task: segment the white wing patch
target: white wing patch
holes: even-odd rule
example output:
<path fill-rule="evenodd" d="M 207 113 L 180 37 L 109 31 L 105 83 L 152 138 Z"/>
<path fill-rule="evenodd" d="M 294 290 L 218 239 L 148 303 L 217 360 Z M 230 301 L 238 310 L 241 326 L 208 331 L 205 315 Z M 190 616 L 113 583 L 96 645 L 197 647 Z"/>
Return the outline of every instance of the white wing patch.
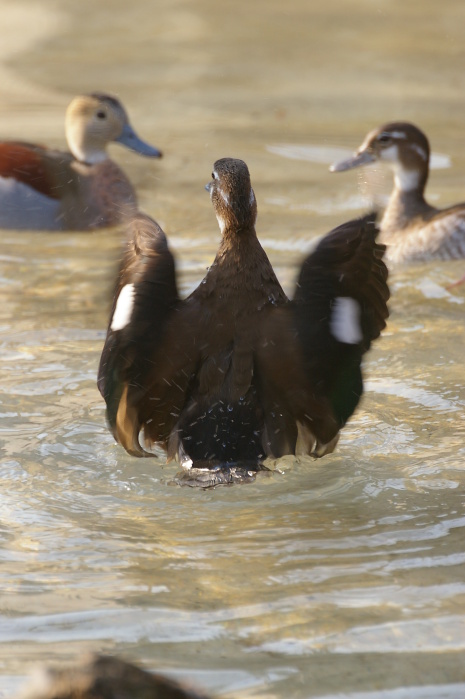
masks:
<path fill-rule="evenodd" d="M 134 302 L 135 289 L 132 283 L 124 286 L 121 291 L 118 297 L 110 328 L 114 331 L 122 330 L 129 322 L 131 318 Z"/>
<path fill-rule="evenodd" d="M 363 337 L 360 318 L 361 312 L 359 303 L 351 297 L 336 297 L 333 305 L 330 320 L 330 331 L 334 338 L 340 342 L 348 344 L 356 344 L 362 341 Z"/>

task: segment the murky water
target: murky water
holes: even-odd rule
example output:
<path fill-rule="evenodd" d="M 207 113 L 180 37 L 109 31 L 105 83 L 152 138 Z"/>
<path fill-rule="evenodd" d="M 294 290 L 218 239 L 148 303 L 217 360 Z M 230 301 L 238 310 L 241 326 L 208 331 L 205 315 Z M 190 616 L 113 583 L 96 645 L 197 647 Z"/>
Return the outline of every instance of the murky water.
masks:
<path fill-rule="evenodd" d="M 445 288 L 465 272 L 465 262 L 433 264 L 394 272 L 389 327 L 366 360 L 367 391 L 361 406 L 345 430 L 336 453 L 321 460 L 285 458 L 276 463 L 280 471 L 246 486 L 203 491 L 170 486 L 176 467 L 159 460 L 135 460 L 114 445 L 105 427 L 104 408 L 94 382 L 107 319 L 109 292 L 119 250 L 119 233 L 103 231 L 90 235 L 2 232 L 0 245 L 1 411 L 0 697 L 16 689 L 35 661 L 66 661 L 88 648 L 121 654 L 147 667 L 190 679 L 213 693 L 238 697 L 322 697 L 358 699 L 457 699 L 465 695 L 465 560 L 464 537 L 465 387 L 464 383 L 465 287 Z M 220 236 L 204 185 L 218 156 L 242 157 L 248 162 L 259 205 L 258 233 L 286 288 L 291 291 L 297 264 L 315 237 L 363 210 L 356 172 L 331 176 L 327 169 L 336 148 L 355 149 L 368 129 L 392 118 L 408 118 L 426 129 L 436 153 L 451 156 L 450 167 L 432 171 L 428 197 L 440 206 L 465 198 L 463 34 L 465 3 L 457 1 L 343 0 L 320 4 L 304 0 L 198 1 L 183 0 L 35 3 L 3 1 L 0 134 L 63 146 L 63 110 L 74 93 L 99 89 L 119 94 L 140 134 L 163 149 L 166 159 L 153 163 L 112 146 L 112 153 L 128 172 L 140 192 L 141 206 L 164 226 L 177 256 L 184 291 L 199 281 L 212 259 Z"/>

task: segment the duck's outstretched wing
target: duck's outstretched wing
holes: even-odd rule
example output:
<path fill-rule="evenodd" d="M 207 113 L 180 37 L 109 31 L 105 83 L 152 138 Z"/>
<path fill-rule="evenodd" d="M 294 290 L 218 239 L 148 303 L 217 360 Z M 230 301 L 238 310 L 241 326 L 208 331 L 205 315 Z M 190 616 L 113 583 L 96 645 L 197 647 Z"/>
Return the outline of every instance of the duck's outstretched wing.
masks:
<path fill-rule="evenodd" d="M 382 260 L 385 247 L 376 242 L 377 231 L 374 214 L 341 225 L 323 238 L 314 251 L 304 260 L 298 280 L 294 299 L 288 306 L 271 311 L 264 325 L 262 346 L 258 353 L 258 363 L 263 385 L 267 385 L 275 403 L 284 407 L 282 411 L 288 425 L 291 416 L 296 422 L 302 451 L 321 456 L 334 448 L 338 432 L 356 408 L 363 391 L 361 368 L 362 357 L 385 326 L 388 315 L 387 301 L 389 297 L 386 266 Z M 275 427 L 273 420 L 269 419 L 268 435 Z"/>
<path fill-rule="evenodd" d="M 383 260 L 386 247 L 376 242 L 379 230 L 376 224 L 376 213 L 370 213 L 364 217 L 342 224 L 323 238 L 312 253 L 304 260 L 297 283 L 294 300 L 302 326 L 301 339 L 307 350 L 311 350 L 304 336 L 308 331 L 307 313 L 321 313 L 327 311 L 328 322 L 322 324 L 326 331 L 320 338 L 323 342 L 328 333 L 342 345 L 357 344 L 363 353 L 368 350 L 373 340 L 377 338 L 385 327 L 389 312 L 387 306 L 390 294 L 387 282 L 388 270 Z M 359 306 L 357 313 L 339 311 L 344 305 L 337 302 L 341 298 L 353 299 Z M 357 309 L 350 301 L 345 307 Z"/>
<path fill-rule="evenodd" d="M 165 235 L 156 222 L 142 214 L 137 214 L 129 225 L 127 249 L 122 261 L 109 325 L 98 372 L 98 387 L 107 404 L 107 419 L 114 437 L 129 453 L 139 456 L 147 455 L 139 443 L 139 432 L 144 427 L 151 441 L 165 443 L 177 418 L 173 406 L 182 403 L 188 379 L 187 361 L 177 333 L 178 321 L 185 313 L 177 291 L 174 259 L 169 249 Z"/>

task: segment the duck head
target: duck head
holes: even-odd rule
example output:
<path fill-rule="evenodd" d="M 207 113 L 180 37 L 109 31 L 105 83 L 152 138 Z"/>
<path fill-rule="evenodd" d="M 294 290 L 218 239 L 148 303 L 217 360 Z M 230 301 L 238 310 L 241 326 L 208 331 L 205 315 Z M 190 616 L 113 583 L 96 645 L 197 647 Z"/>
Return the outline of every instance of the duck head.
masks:
<path fill-rule="evenodd" d="M 120 102 L 114 97 L 99 93 L 74 97 L 66 112 L 65 123 L 65 129 L 68 145 L 73 155 L 77 160 L 90 164 L 101 162 L 107 158 L 106 147 L 112 141 L 118 142 L 144 156 L 160 158 L 162 154 L 159 150 L 139 138 L 130 124 L 126 111 Z"/>
<path fill-rule="evenodd" d="M 393 169 L 396 187 L 403 191 L 424 189 L 428 176 L 430 149 L 428 140 L 423 132 L 415 125 L 405 122 L 391 122 L 369 132 L 364 141 L 354 156 L 334 164 L 329 168 L 333 172 L 339 172 L 379 161 L 385 162 Z"/>
<path fill-rule="evenodd" d="M 226 231 L 237 233 L 254 229 L 257 213 L 257 206 L 255 196 L 251 184 L 249 171 L 245 162 L 239 159 L 223 158 L 215 162 L 212 174 L 212 181 L 205 186 L 210 196 L 222 234 Z"/>

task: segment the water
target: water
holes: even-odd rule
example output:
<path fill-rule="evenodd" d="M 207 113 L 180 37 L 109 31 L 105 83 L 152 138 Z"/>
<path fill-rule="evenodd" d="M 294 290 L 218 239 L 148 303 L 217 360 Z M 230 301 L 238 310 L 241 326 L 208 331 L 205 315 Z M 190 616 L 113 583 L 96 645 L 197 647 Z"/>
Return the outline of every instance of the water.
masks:
<path fill-rule="evenodd" d="M 121 654 L 145 667 L 192 680 L 217 696 L 361 699 L 457 699 L 465 695 L 465 572 L 464 532 L 465 390 L 463 378 L 465 287 L 446 288 L 464 273 L 464 261 L 430 264 L 393 273 L 389 327 L 366 359 L 366 397 L 343 434 L 336 453 L 319 461 L 287 457 L 276 463 L 279 472 L 260 474 L 254 484 L 203 491 L 169 485 L 177 469 L 160 459 L 133 460 L 111 441 L 95 379 L 109 308 L 109 294 L 120 247 L 119 233 L 104 231 L 88 235 L 2 232 L 0 246 L 1 498 L 0 697 L 13 692 L 36 661 L 65 662 L 88 649 Z M 298 0 L 245 3 L 178 0 L 93 3 L 3 1 L 1 135 L 63 145 L 63 112 L 70 98 L 80 91 L 105 90 L 120 95 L 139 134 L 164 150 L 165 160 L 150 163 L 115 146 L 110 149 L 138 187 L 142 208 L 164 225 L 177 258 L 184 293 L 198 283 L 213 258 L 220 237 L 205 185 L 215 159 L 230 155 L 248 161 L 259 206 L 258 233 L 286 289 L 291 291 L 298 263 L 315 238 L 364 209 L 367 191 L 359 192 L 359 174 L 331 175 L 327 169 L 336 149 L 356 149 L 368 129 L 393 118 L 408 118 L 426 129 L 435 152 L 451 158 L 450 167 L 432 171 L 428 198 L 440 206 L 462 200 L 465 169 L 463 47 L 463 2 L 363 0 L 317 4 Z"/>

